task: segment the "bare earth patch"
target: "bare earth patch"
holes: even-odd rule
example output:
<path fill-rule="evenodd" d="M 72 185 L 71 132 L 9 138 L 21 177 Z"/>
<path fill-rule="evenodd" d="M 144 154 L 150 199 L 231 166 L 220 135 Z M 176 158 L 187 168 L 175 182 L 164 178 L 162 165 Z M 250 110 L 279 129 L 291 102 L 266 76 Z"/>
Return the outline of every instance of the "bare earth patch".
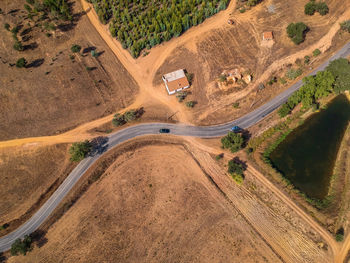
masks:
<path fill-rule="evenodd" d="M 12 257 L 9 262 L 83 262 L 241 262 L 280 262 L 279 258 L 272 251 L 234 209 L 229 204 L 206 177 L 201 169 L 181 145 L 154 146 L 146 146 L 131 152 L 127 152 L 118 157 L 105 173 L 100 181 L 93 185 L 89 189 L 79 200 L 46 234 L 48 242 L 39 249 L 35 249 L 25 257 Z"/>

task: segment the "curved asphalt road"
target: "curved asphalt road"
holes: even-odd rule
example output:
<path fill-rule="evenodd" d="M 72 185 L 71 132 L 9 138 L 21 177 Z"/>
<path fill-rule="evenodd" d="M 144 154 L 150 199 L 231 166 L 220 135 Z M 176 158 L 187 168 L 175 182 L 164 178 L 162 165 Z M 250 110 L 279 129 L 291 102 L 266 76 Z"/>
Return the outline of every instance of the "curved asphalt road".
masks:
<path fill-rule="evenodd" d="M 126 128 L 108 136 L 109 139 L 107 148 L 105 152 L 111 149 L 117 145 L 128 140 L 142 135 L 159 134 L 159 129 L 164 128 L 169 128 L 171 134 L 185 136 L 192 136 L 205 138 L 216 137 L 226 135 L 230 128 L 236 125 L 242 128 L 248 128 L 261 120 L 277 108 L 287 100 L 292 93 L 299 89 L 302 85 L 302 81 L 299 81 L 286 91 L 278 95 L 273 99 L 252 112 L 236 120 L 225 124 L 210 126 L 193 126 L 177 124 L 154 123 L 137 125 Z M 17 238 L 21 238 L 33 232 L 47 219 L 62 200 L 92 164 L 103 154 L 99 153 L 82 161 L 79 164 L 70 174 L 40 209 L 25 223 L 16 230 L 5 236 L 0 239 L 0 252 L 8 250 Z M 316 74 L 317 71 L 324 70 L 330 61 L 342 57 L 346 57 L 350 55 L 350 43 L 348 43 L 330 59 L 311 73 L 311 75 Z"/>

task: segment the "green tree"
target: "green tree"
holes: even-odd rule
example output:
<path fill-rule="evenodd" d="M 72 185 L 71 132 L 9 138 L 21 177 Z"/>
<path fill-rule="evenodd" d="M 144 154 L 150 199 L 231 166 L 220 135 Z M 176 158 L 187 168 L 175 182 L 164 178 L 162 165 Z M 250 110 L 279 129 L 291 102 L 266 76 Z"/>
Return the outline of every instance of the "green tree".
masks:
<path fill-rule="evenodd" d="M 313 56 L 315 57 L 321 54 L 321 51 L 319 49 L 315 49 L 313 52 Z"/>
<path fill-rule="evenodd" d="M 244 140 L 241 134 L 232 132 L 230 131 L 226 136 L 221 139 L 222 147 L 225 149 L 231 149 L 229 150 L 233 153 L 239 151 L 242 147 L 244 143 Z"/>
<path fill-rule="evenodd" d="M 30 251 L 32 242 L 32 239 L 27 235 L 22 239 L 18 239 L 12 244 L 11 249 L 11 255 L 15 256 L 19 254 L 26 255 L 27 252 Z"/>
<path fill-rule="evenodd" d="M 128 110 L 130 111 L 126 111 L 123 116 L 123 117 L 125 121 L 125 122 L 129 122 L 135 120 L 137 117 L 137 112 L 134 110 Z"/>
<path fill-rule="evenodd" d="M 18 51 L 23 51 L 24 49 L 24 48 L 21 42 L 20 41 L 16 41 L 14 45 L 13 46 L 14 49 Z"/>
<path fill-rule="evenodd" d="M 342 22 L 340 25 L 342 30 L 346 31 L 350 33 L 350 20 L 349 20 Z"/>
<path fill-rule="evenodd" d="M 113 118 L 112 123 L 115 126 L 120 126 L 126 123 L 125 122 L 123 115 L 122 115 L 118 113 L 116 114 L 115 114 Z"/>
<path fill-rule="evenodd" d="M 328 14 L 329 10 L 329 9 L 326 3 L 324 2 L 320 2 L 316 4 L 316 9 L 318 13 L 319 11 L 319 14 L 323 16 L 327 14 Z"/>
<path fill-rule="evenodd" d="M 299 22 L 297 23 L 292 23 L 288 25 L 287 30 L 288 37 L 297 45 L 301 43 L 305 40 L 305 34 L 308 29 L 307 24 L 306 26 L 303 22 Z"/>
<path fill-rule="evenodd" d="M 334 92 L 338 94 L 346 90 L 350 90 L 350 64 L 348 60 L 344 58 L 339 58 L 339 59 L 331 61 L 329 65 L 327 66 L 326 70 L 330 72 L 334 77 L 335 78 L 334 87 Z"/>
<path fill-rule="evenodd" d="M 87 156 L 90 151 L 92 147 L 91 143 L 87 140 L 86 140 L 82 142 L 77 142 L 73 143 L 69 150 L 70 156 L 71 154 L 70 160 L 76 162 L 78 162 L 82 160 Z"/>
<path fill-rule="evenodd" d="M 16 67 L 21 68 L 25 67 L 27 63 L 26 59 L 22 57 L 23 58 L 18 59 L 16 63 Z"/>
<path fill-rule="evenodd" d="M 76 53 L 80 52 L 81 48 L 81 46 L 76 44 L 75 44 L 71 46 L 71 51 L 74 53 Z"/>
<path fill-rule="evenodd" d="M 289 105 L 287 104 L 289 103 L 285 103 L 279 108 L 278 113 L 281 118 L 282 118 L 288 115 L 291 111 L 291 109 Z"/>
<path fill-rule="evenodd" d="M 307 15 L 314 15 L 314 14 L 316 11 L 316 5 L 315 1 L 311 1 L 307 3 L 304 8 L 304 13 Z"/>

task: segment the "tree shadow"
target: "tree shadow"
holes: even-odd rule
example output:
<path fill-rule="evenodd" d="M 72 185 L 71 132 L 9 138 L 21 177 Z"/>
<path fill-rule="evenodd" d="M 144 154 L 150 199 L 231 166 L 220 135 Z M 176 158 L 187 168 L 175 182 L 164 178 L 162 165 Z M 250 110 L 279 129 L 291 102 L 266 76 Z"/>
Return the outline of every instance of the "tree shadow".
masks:
<path fill-rule="evenodd" d="M 21 9 L 14 9 L 10 10 L 7 14 L 12 14 L 16 13 Z"/>
<path fill-rule="evenodd" d="M 35 42 L 32 43 L 24 46 L 23 45 L 24 51 L 29 50 L 33 50 L 37 48 L 38 46 L 39 45 Z"/>
<path fill-rule="evenodd" d="M 25 67 L 29 68 L 33 68 L 32 67 L 36 68 L 40 66 L 44 63 L 44 59 L 37 59 L 33 61 Z"/>
<path fill-rule="evenodd" d="M 24 35 L 23 37 L 22 35 L 22 41 L 24 42 L 28 42 L 31 38 L 32 40 L 32 36 L 28 35 Z"/>
<path fill-rule="evenodd" d="M 136 110 L 136 117 L 137 119 L 142 117 L 142 116 L 145 112 L 144 108 L 142 107 Z"/>
<path fill-rule="evenodd" d="M 1 251 L 0 254 L 0 262 L 6 262 L 7 258 Z"/>
<path fill-rule="evenodd" d="M 23 30 L 20 34 L 20 36 L 23 36 L 31 32 L 32 30 L 32 28 L 27 28 Z"/>
<path fill-rule="evenodd" d="M 91 142 L 90 142 L 92 147 L 90 152 L 89 155 L 89 156 L 93 156 L 101 154 L 105 152 L 108 148 L 108 144 L 109 138 L 105 136 L 100 136 L 91 140 Z"/>
<path fill-rule="evenodd" d="M 96 48 L 95 46 L 91 46 L 91 47 L 84 48 L 82 53 L 84 53 L 82 54 L 88 53 L 97 49 Z"/>
<path fill-rule="evenodd" d="M 40 248 L 45 245 L 48 241 L 48 238 L 47 240 L 46 235 L 47 231 L 39 229 L 38 229 L 29 236 L 32 238 L 33 243 L 34 243 Z"/>
<path fill-rule="evenodd" d="M 244 147 L 246 147 L 248 143 L 248 142 L 252 135 L 251 134 L 249 131 L 250 130 L 242 129 L 241 134 L 244 140 L 243 148 Z"/>

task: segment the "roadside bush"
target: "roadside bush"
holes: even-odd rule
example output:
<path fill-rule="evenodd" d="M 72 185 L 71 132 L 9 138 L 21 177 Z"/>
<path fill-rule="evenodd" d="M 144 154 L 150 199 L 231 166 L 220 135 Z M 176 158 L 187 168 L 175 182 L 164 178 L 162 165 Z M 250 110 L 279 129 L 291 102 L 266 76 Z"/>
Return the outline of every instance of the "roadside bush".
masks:
<path fill-rule="evenodd" d="M 315 57 L 321 54 L 321 51 L 319 49 L 315 49 L 313 52 L 313 56 Z"/>
<path fill-rule="evenodd" d="M 135 110 L 128 110 L 130 111 L 126 111 L 123 116 L 123 117 L 125 121 L 125 122 L 129 122 L 135 120 L 137 118 L 137 114 Z"/>
<path fill-rule="evenodd" d="M 297 78 L 302 74 L 302 70 L 299 68 L 297 69 L 289 69 L 286 74 L 286 77 L 291 80 L 295 80 Z"/>
<path fill-rule="evenodd" d="M 122 115 L 118 113 L 116 114 L 115 114 L 113 118 L 112 123 L 115 126 L 120 126 L 126 123 L 125 122 L 123 115 Z"/>
<path fill-rule="evenodd" d="M 310 56 L 305 56 L 304 59 L 304 64 L 307 65 L 310 63 Z"/>
<path fill-rule="evenodd" d="M 26 59 L 22 57 L 23 58 L 18 59 L 16 63 L 16 67 L 21 68 L 25 67 L 27 63 Z"/>
<path fill-rule="evenodd" d="M 71 46 L 71 51 L 74 53 L 76 53 L 80 52 L 81 48 L 82 47 L 76 44 L 75 44 Z"/>
<path fill-rule="evenodd" d="M 346 31 L 350 33 L 350 20 L 349 20 L 342 22 L 340 25 L 342 30 Z"/>
<path fill-rule="evenodd" d="M 27 235 L 22 239 L 24 240 L 18 239 L 12 244 L 11 249 L 11 255 L 15 256 L 19 254 L 26 255 L 27 252 L 30 251 L 32 242 L 32 239 Z"/>
<path fill-rule="evenodd" d="M 83 141 L 85 142 L 77 142 L 73 143 L 69 150 L 70 155 L 71 155 L 70 159 L 71 161 L 78 162 L 82 160 L 87 156 L 90 151 L 92 147 L 91 143 L 87 140 Z"/>
<path fill-rule="evenodd" d="M 113 118 L 112 123 L 115 126 L 120 126 L 132 121 L 138 118 L 138 112 L 135 110 L 131 110 L 127 111 L 123 114 L 116 113 Z"/>
<path fill-rule="evenodd" d="M 339 58 L 339 59 L 331 61 L 329 65 L 328 65 L 326 69 L 327 71 L 331 72 L 335 79 L 334 85 L 333 88 L 335 93 L 338 94 L 344 91 L 349 90 L 350 90 L 350 63 L 347 59 L 343 58 Z"/>
<path fill-rule="evenodd" d="M 296 44 L 298 45 L 304 41 L 305 39 L 305 33 L 307 32 L 308 28 L 304 23 L 300 22 L 296 23 L 292 23 L 288 25 L 287 30 L 288 37 Z"/>
<path fill-rule="evenodd" d="M 232 132 L 230 131 L 226 136 L 221 139 L 222 147 L 222 148 L 227 149 L 231 149 L 229 150 L 233 153 L 238 151 L 243 147 L 244 141 L 244 140 L 241 134 Z"/>
<path fill-rule="evenodd" d="M 285 103 L 279 108 L 278 113 L 281 118 L 282 118 L 288 115 L 291 111 L 291 109 L 287 103 Z"/>

